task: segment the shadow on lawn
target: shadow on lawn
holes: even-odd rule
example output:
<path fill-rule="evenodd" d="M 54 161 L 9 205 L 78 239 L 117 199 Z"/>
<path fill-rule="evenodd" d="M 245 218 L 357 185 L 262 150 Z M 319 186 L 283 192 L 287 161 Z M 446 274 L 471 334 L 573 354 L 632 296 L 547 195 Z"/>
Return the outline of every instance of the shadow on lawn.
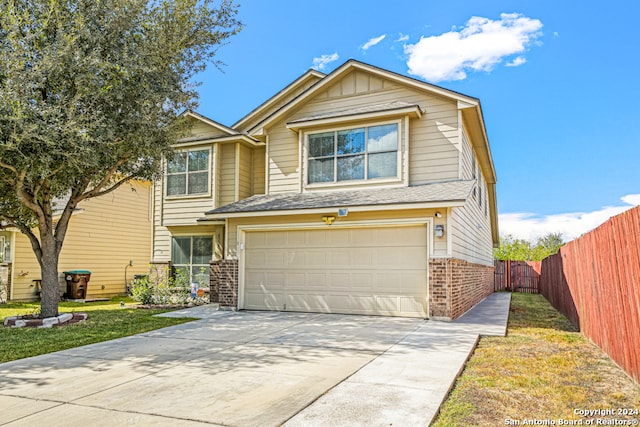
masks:
<path fill-rule="evenodd" d="M 540 294 L 513 293 L 509 313 L 508 329 L 512 330 L 526 328 L 552 329 L 567 332 L 579 332 L 569 321 L 566 316 L 559 312 Z"/>

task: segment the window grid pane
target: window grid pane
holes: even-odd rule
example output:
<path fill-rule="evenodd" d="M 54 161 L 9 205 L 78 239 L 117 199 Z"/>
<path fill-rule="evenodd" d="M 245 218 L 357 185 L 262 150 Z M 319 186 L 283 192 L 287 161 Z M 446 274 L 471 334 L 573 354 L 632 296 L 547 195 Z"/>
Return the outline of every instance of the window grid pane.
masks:
<path fill-rule="evenodd" d="M 186 180 L 186 174 L 176 174 L 172 175 L 167 175 L 167 195 L 171 196 L 172 195 L 178 195 L 185 194 Z"/>
<path fill-rule="evenodd" d="M 351 130 L 338 131 L 337 155 L 364 153 L 365 149 L 365 129 L 353 129 Z"/>
<path fill-rule="evenodd" d="M 202 150 L 198 151 L 193 151 L 189 152 L 189 164 L 188 164 L 190 172 L 195 171 L 206 171 L 208 168 L 208 150 Z"/>
<path fill-rule="evenodd" d="M 208 172 L 206 171 L 204 172 L 193 172 L 189 174 L 188 183 L 188 194 L 208 193 Z"/>
<path fill-rule="evenodd" d="M 397 177 L 397 152 L 394 152 L 370 154 L 368 160 L 368 178 L 371 179 L 378 178 Z"/>
<path fill-rule="evenodd" d="M 368 128 L 368 152 L 391 151 L 396 151 L 398 147 L 398 139 L 397 124 L 391 124 L 389 125 L 375 126 Z"/>
<path fill-rule="evenodd" d="M 364 179 L 364 155 L 355 156 L 339 157 L 337 160 L 337 181 Z"/>
<path fill-rule="evenodd" d="M 334 161 L 333 157 L 325 159 L 313 159 L 309 160 L 308 183 L 324 182 L 334 182 Z"/>
<path fill-rule="evenodd" d="M 176 153 L 174 158 L 168 162 L 167 169 L 167 173 L 182 173 L 186 172 L 186 153 L 182 152 L 180 153 Z"/>
<path fill-rule="evenodd" d="M 333 156 L 335 151 L 334 140 L 334 134 L 332 131 L 327 133 L 315 134 L 309 136 L 309 157 L 315 158 L 316 157 L 320 157 Z"/>

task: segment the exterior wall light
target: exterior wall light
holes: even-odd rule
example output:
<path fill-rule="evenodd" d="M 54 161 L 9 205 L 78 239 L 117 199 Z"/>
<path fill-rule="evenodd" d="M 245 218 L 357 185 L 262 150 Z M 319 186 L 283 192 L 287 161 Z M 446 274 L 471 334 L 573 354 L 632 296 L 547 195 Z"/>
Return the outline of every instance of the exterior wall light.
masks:
<path fill-rule="evenodd" d="M 322 219 L 327 225 L 332 225 L 333 221 L 336 219 L 335 216 L 323 216 Z"/>
<path fill-rule="evenodd" d="M 440 224 L 435 226 L 435 236 L 438 237 L 443 237 L 444 235 L 444 225 Z"/>

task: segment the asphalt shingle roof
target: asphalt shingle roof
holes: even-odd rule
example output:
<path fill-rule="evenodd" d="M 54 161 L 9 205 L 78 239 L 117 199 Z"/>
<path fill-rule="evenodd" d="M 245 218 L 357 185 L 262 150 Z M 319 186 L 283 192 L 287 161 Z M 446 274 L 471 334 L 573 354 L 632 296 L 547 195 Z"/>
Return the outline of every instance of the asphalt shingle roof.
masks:
<path fill-rule="evenodd" d="M 364 190 L 326 191 L 320 191 L 304 193 L 287 193 L 271 195 L 258 195 L 208 211 L 206 215 L 255 212 L 268 211 L 312 209 L 317 208 L 388 205 L 399 204 L 397 205 L 436 202 L 452 202 L 465 201 L 469 196 L 475 182 L 471 180 L 461 180 L 406 187 Z"/>

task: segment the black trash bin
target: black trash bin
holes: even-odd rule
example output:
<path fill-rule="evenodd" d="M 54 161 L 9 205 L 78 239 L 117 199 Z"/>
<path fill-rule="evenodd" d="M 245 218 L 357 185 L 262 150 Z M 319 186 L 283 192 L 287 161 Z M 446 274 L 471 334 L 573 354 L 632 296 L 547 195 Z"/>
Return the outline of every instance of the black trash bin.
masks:
<path fill-rule="evenodd" d="M 73 270 L 64 272 L 65 278 L 67 285 L 67 290 L 66 294 L 68 299 L 86 299 L 87 293 L 88 283 L 90 280 L 91 275 L 91 271 L 85 270 Z"/>

